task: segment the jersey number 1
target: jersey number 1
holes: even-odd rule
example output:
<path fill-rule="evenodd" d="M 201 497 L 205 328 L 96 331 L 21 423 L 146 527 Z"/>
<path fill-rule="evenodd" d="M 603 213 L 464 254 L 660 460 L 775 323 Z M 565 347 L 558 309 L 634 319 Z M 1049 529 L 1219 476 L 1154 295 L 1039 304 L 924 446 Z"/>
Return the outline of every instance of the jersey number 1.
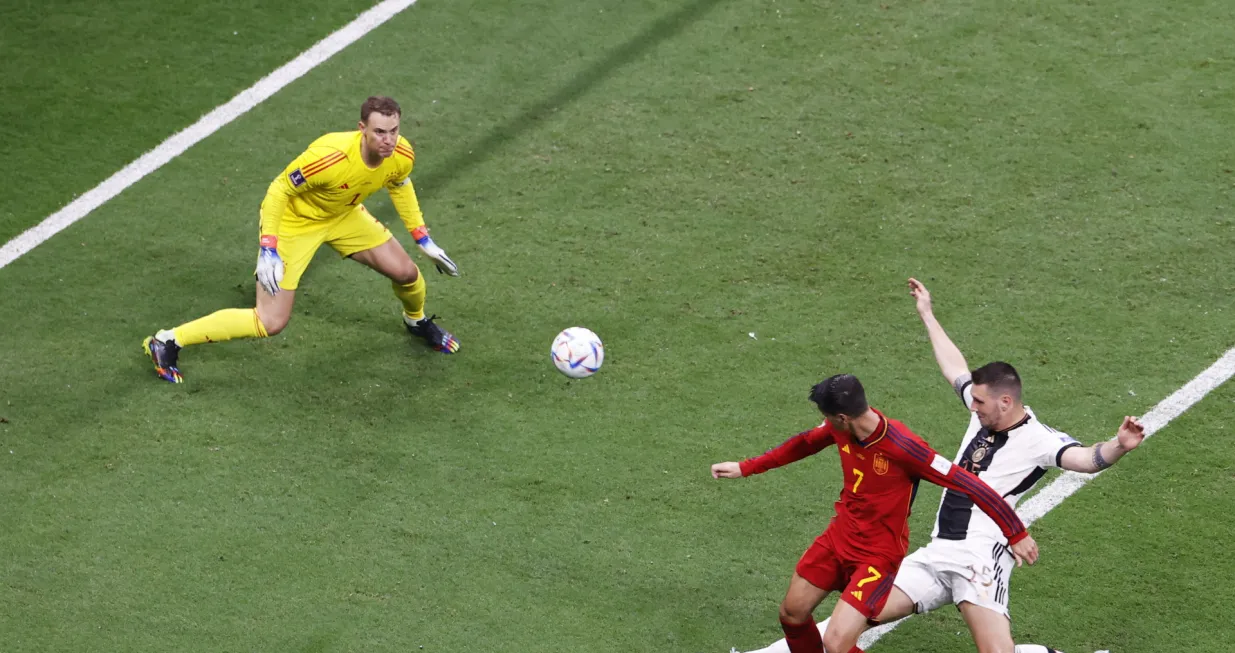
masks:
<path fill-rule="evenodd" d="M 360 197 L 360 194 L 355 194 L 351 201 L 347 204 L 350 205 L 355 206 L 357 202 L 357 201 Z"/>

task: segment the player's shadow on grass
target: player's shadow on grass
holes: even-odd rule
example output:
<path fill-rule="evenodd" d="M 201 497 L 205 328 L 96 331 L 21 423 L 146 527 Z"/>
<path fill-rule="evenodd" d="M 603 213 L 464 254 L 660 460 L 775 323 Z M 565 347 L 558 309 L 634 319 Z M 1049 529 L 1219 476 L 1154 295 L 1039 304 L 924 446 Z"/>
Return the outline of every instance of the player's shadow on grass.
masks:
<path fill-rule="evenodd" d="M 447 160 L 440 166 L 432 168 L 415 180 L 418 191 L 423 197 L 429 197 L 450 180 L 483 161 L 492 153 L 536 125 L 555 110 L 572 102 L 620 68 L 681 31 L 723 0 L 693 0 L 677 10 L 661 18 L 631 39 L 610 52 L 552 95 L 491 131 L 480 141 L 462 149 L 461 153 Z"/>

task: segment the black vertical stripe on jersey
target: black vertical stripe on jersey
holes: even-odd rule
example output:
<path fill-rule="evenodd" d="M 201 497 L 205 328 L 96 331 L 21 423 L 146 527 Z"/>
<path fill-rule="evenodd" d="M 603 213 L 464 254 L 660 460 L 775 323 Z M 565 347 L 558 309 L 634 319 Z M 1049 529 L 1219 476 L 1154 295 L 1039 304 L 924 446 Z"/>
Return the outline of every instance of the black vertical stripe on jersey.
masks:
<path fill-rule="evenodd" d="M 1002 496 L 1004 497 L 1013 496 L 1018 496 L 1032 488 L 1034 484 L 1046 474 L 1047 468 L 1037 467 L 1031 472 L 1015 487 L 1010 491 Z"/>
<path fill-rule="evenodd" d="M 948 488 L 945 493 L 938 515 L 938 538 L 949 540 L 964 540 L 967 535 L 969 522 L 972 515 L 973 501 L 963 493 Z M 964 451 L 959 466 L 979 476 L 981 472 L 986 470 L 997 453 L 1008 441 L 1007 431 L 991 432 L 983 427 L 970 442 Z M 973 453 L 989 438 L 993 438 L 983 459 L 975 463 L 972 459 Z"/>

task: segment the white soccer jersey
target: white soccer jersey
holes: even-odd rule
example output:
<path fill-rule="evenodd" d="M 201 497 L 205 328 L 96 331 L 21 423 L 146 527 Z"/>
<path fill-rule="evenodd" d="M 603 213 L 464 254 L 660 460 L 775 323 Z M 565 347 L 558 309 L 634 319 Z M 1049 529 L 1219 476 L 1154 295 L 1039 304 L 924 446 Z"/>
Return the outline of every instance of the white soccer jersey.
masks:
<path fill-rule="evenodd" d="M 905 558 L 894 582 L 914 603 L 916 611 L 924 613 L 945 605 L 969 602 L 1007 616 L 1010 575 L 1014 565 L 1013 557 L 998 526 L 964 495 L 946 489 L 941 501 L 931 542 Z M 1081 445 L 1076 440 L 1041 423 L 1027 406 L 1026 418 L 1007 430 L 993 432 L 981 426 L 975 413 L 972 418 L 954 463 L 977 475 L 1014 508 L 1018 501 L 1050 468 L 1060 466 L 1061 454 L 1068 448 Z M 972 404 L 972 380 L 966 375 L 957 380 L 957 391 L 967 408 Z"/>
<path fill-rule="evenodd" d="M 1081 444 L 1065 433 L 1057 431 L 1039 421 L 1029 407 L 1025 407 L 1026 417 L 1019 423 L 1004 431 L 991 431 L 981 426 L 976 414 L 972 415 L 970 423 L 954 463 L 975 474 L 1002 496 L 1013 510 L 1021 497 L 1052 467 L 1059 467 L 1063 451 Z M 942 496 L 932 537 L 936 540 L 966 541 L 972 538 L 990 540 L 1007 544 L 998 526 L 965 495 L 948 489 Z M 957 390 L 967 409 L 972 404 L 972 382 L 967 375 L 958 380 Z"/>

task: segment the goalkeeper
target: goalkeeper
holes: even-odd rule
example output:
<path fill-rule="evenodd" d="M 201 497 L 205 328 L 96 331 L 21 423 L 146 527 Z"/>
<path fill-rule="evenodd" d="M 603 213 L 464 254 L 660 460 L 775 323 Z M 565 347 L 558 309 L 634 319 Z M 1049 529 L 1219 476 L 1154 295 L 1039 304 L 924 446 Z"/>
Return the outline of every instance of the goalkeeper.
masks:
<path fill-rule="evenodd" d="M 317 139 L 271 183 L 261 207 L 259 250 L 256 271 L 256 307 L 252 309 L 225 309 L 170 329 L 161 329 L 142 343 L 160 378 L 177 384 L 183 381 L 177 358 L 182 347 L 209 342 L 274 335 L 283 330 L 289 321 L 299 281 L 319 246 L 326 242 L 343 257 L 349 257 L 388 277 L 403 308 L 403 322 L 410 333 L 446 355 L 459 350 L 459 340 L 433 322 L 437 316 L 425 317 L 426 284 L 416 264 L 392 234 L 364 208 L 363 201 L 384 185 L 394 206 L 423 253 L 433 261 L 439 271 L 457 277 L 459 268 L 429 236 L 409 175 L 415 162 L 411 146 L 399 133 L 401 108 L 389 97 L 370 97 L 362 104 L 358 131 L 331 133 Z"/>

